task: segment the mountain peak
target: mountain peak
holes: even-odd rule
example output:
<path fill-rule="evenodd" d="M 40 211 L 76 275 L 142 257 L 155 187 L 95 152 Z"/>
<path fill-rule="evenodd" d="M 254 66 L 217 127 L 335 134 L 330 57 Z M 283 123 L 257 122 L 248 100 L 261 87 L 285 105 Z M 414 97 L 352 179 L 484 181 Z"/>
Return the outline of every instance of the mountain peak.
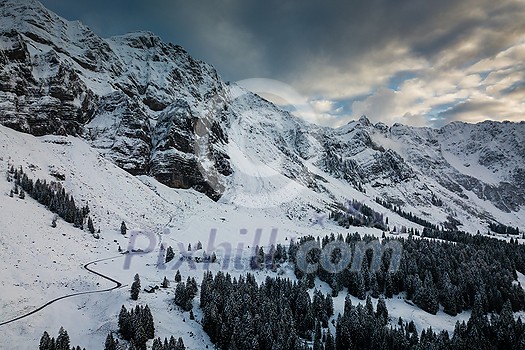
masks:
<path fill-rule="evenodd" d="M 358 122 L 363 125 L 366 126 L 372 125 L 369 119 L 364 115 L 363 115 L 359 118 Z"/>
<path fill-rule="evenodd" d="M 40 23 L 54 21 L 60 19 L 60 17 L 45 8 L 39 1 L 33 0 L 0 0 L 0 12 L 1 16 L 0 20 L 4 29 L 15 24 L 21 25 L 25 23 L 29 23 L 35 26 L 40 26 Z"/>
<path fill-rule="evenodd" d="M 127 45 L 136 48 L 142 48 L 146 49 L 151 48 L 158 45 L 162 43 L 161 38 L 155 34 L 149 31 L 135 31 L 137 32 L 132 32 L 122 35 L 114 36 L 109 39 L 116 41 L 126 42 Z"/>
<path fill-rule="evenodd" d="M 47 10 L 45 8 L 39 1 L 35 0 L 3 0 L 1 1 L 0 2 L 0 7 L 5 8 L 35 8 Z"/>

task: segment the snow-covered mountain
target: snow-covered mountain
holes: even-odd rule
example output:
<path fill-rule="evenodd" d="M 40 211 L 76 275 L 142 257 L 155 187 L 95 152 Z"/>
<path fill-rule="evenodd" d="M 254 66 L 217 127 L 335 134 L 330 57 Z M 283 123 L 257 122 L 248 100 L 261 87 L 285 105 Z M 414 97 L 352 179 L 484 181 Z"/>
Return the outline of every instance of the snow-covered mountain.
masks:
<path fill-rule="evenodd" d="M 438 129 L 410 127 L 399 124 L 389 127 L 381 123 L 372 126 L 365 116 L 358 121 L 351 123 L 338 129 L 327 132 L 328 141 L 325 145 L 324 154 L 320 163 L 330 173 L 367 184 L 380 193 L 382 198 L 402 204 L 425 207 L 435 206 L 436 198 L 442 199 L 444 209 L 455 204 L 474 217 L 490 219 L 493 206 L 506 213 L 519 212 L 525 203 L 524 198 L 525 191 L 523 165 L 525 161 L 525 123 L 496 122 L 488 121 L 476 125 L 459 122 L 455 122 Z"/>
<path fill-rule="evenodd" d="M 212 66 L 194 59 L 179 46 L 164 43 L 152 33 L 140 32 L 106 39 L 100 38 L 81 23 L 64 20 L 33 0 L 3 0 L 0 8 L 2 27 L 0 35 L 0 122 L 8 127 L 35 135 L 57 134 L 81 136 L 114 163 L 134 175 L 148 175 L 173 188 L 193 188 L 216 200 L 263 207 L 288 201 L 299 191 L 313 191 L 317 208 L 322 209 L 326 202 L 343 203 L 340 193 L 325 185 L 335 178 L 366 192 L 368 199 L 381 198 L 440 223 L 451 213 L 462 221 L 475 222 L 478 229 L 488 221 L 499 222 L 513 226 L 523 226 L 523 215 L 518 215 L 525 202 L 524 146 L 525 124 L 486 122 L 475 125 L 456 122 L 439 129 L 380 124 L 372 125 L 365 117 L 337 129 L 325 128 L 310 124 L 233 84 L 224 83 Z M 442 205 L 436 208 L 436 198 Z"/>
<path fill-rule="evenodd" d="M 486 233 L 488 224 L 496 222 L 525 230 L 525 123 L 485 122 L 476 125 L 456 122 L 439 129 L 370 123 L 366 116 L 336 129 L 312 125 L 235 84 L 223 82 L 212 66 L 192 58 L 181 46 L 165 43 L 152 33 L 141 32 L 103 39 L 80 23 L 68 21 L 47 10 L 36 0 L 0 0 L 0 171 L 3 175 L 11 165 L 20 166 L 33 178 L 57 181 L 81 203 L 89 203 L 95 226 L 101 229 L 100 241 L 89 235 L 77 235 L 78 229 L 59 221 L 58 231 L 50 227 L 52 213 L 32 199 L 8 198 L 12 183 L 0 176 L 0 211 L 2 260 L 0 284 L 0 322 L 69 292 L 96 289 L 101 280 L 81 268 L 84 263 L 117 255 L 117 246 L 127 247 L 129 237 L 120 236 L 119 225 L 122 220 L 138 232 L 154 232 L 153 253 L 137 256 L 133 269 L 122 269 L 122 258 L 111 259 L 96 266 L 128 284 L 138 270 L 146 284 L 173 273 L 156 267 L 161 242 L 170 245 L 207 242 L 218 234 L 213 244 L 244 244 L 246 254 L 257 241 L 266 244 L 277 231 L 276 242 L 286 243 L 291 237 L 350 232 L 327 218 L 330 211 L 343 207 L 348 200 L 357 199 L 388 218 L 390 227 L 422 227 L 375 202 L 377 197 L 438 226 L 453 218 L 461 222 L 460 230 Z M 2 329 L 19 345 L 23 338 L 31 340 L 16 348 L 33 348 L 44 330 L 68 324 L 73 339 L 83 339 L 89 348 L 99 348 L 108 332 L 117 328 L 115 316 L 129 291 L 117 288 L 106 300 L 90 294 L 79 304 L 71 300 L 36 315 L 29 324 L 8 324 Z M 391 300 L 387 302 L 393 316 L 408 319 L 417 313 L 419 329 L 428 325 L 452 331 L 457 320 L 469 319 L 464 313 L 455 317 L 444 316 L 437 322 L 418 308 L 408 309 L 402 300 Z M 173 296 L 158 294 L 148 302 L 156 312 L 158 333 L 163 337 L 173 334 L 174 315 L 165 310 L 166 301 Z M 177 331 L 193 349 L 212 345 L 206 335 L 196 333 L 201 325 L 176 321 Z M 381 237 L 381 229 L 360 226 L 356 231 Z M 203 271 L 189 271 L 185 264 L 185 273 L 200 277 Z M 344 296 L 340 296 L 335 305 L 344 305 Z M 191 332 L 198 334 L 191 342 L 187 340 Z"/>

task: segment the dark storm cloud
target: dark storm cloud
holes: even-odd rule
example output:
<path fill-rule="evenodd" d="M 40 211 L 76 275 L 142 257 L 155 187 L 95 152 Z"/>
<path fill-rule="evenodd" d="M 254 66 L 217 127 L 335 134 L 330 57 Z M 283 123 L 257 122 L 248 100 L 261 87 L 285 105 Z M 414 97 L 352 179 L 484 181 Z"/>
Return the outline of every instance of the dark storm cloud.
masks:
<path fill-rule="evenodd" d="M 393 41 L 415 41 L 414 50 L 419 53 L 431 55 L 450 44 L 461 33 L 473 24 L 453 25 L 454 18 L 461 9 L 458 1 L 423 2 L 419 0 L 401 1 L 312 1 L 290 2 L 273 0 L 267 1 L 247 1 L 241 0 L 219 1 L 92 1 L 44 0 L 44 4 L 69 19 L 79 18 L 103 36 L 121 34 L 128 31 L 146 29 L 154 31 L 166 40 L 186 42 L 191 52 L 203 57 L 211 56 L 217 58 L 218 62 L 211 62 L 238 79 L 249 75 L 300 74 L 296 70 L 314 57 L 319 57 L 328 64 L 337 65 L 363 56 L 377 48 Z M 253 65 L 250 72 L 238 72 L 236 68 L 227 64 L 241 56 L 246 48 L 241 42 L 239 46 L 225 44 L 230 51 L 220 52 L 220 56 L 200 45 L 218 40 L 214 46 L 222 46 L 225 38 L 221 36 L 226 25 L 231 31 L 231 41 L 240 40 L 235 35 L 249 37 L 249 43 L 258 49 L 264 57 L 261 61 L 262 66 Z M 443 35 L 434 37 L 433 32 L 448 28 L 452 24 L 452 30 L 446 30 Z"/>
<path fill-rule="evenodd" d="M 412 0 L 332 1 L 251 1 L 241 0 L 207 1 L 158 0 L 150 1 L 92 1 L 44 0 L 44 4 L 67 19 L 80 19 L 101 36 L 109 36 L 135 30 L 151 30 L 166 40 L 183 46 L 194 56 L 214 65 L 226 80 L 236 80 L 254 77 L 272 78 L 290 84 L 309 99 L 317 101 L 324 113 L 340 116 L 340 111 L 351 111 L 353 118 L 358 113 L 377 113 L 371 119 L 393 121 L 397 118 L 409 123 L 407 116 L 431 115 L 433 106 L 462 101 L 476 90 L 476 84 L 493 71 L 493 67 L 485 63 L 483 72 L 479 70 L 465 73 L 480 62 L 490 61 L 497 65 L 501 53 L 525 41 L 525 3 L 520 0 L 453 0 L 431 1 Z M 511 65 L 522 57 L 520 53 L 507 63 Z M 503 89 L 521 85 L 515 81 L 507 86 L 497 87 Z M 349 101 L 342 109 L 336 101 Z M 503 80 L 509 72 L 499 70 Z M 331 104 L 338 112 L 325 110 Z"/>

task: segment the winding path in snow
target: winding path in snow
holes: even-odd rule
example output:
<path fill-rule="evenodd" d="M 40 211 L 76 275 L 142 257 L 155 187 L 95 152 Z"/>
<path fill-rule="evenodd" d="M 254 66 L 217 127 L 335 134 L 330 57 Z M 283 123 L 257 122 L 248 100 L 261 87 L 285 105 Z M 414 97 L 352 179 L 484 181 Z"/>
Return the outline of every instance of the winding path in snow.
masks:
<path fill-rule="evenodd" d="M 92 273 L 110 281 L 116 284 L 114 287 L 105 289 L 81 292 L 74 293 L 61 296 L 49 301 L 41 306 L 27 313 L 21 315 L 12 319 L 6 321 L 0 322 L 0 326 L 2 326 L 19 320 L 25 318 L 38 312 L 42 310 L 48 306 L 56 302 L 64 299 L 81 295 L 100 293 L 111 291 L 122 287 L 124 285 L 122 283 L 108 276 L 96 271 L 91 269 L 89 265 L 95 264 L 102 261 L 114 259 L 122 257 L 123 255 L 117 256 L 101 259 L 89 262 L 84 265 L 83 264 L 83 268 Z"/>

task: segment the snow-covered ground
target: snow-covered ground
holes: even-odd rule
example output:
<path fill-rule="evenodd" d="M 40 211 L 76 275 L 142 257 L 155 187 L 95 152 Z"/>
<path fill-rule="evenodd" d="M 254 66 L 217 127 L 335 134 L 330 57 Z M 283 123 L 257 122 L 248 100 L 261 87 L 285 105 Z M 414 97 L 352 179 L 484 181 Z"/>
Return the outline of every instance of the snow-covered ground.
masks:
<path fill-rule="evenodd" d="M 73 344 L 92 349 L 102 349 L 107 332 L 117 331 L 117 317 L 121 305 L 149 304 L 154 316 L 157 337 L 182 336 L 188 349 L 201 349 L 212 345 L 198 323 L 201 316 L 199 309 L 194 307 L 196 320 L 189 320 L 189 313 L 183 313 L 173 304 L 175 271 L 180 268 L 183 279 L 194 276 L 199 283 L 206 267 L 202 264 L 193 265 L 175 260 L 163 266 L 158 265 L 161 245 L 174 247 L 177 255 L 180 248 L 201 242 L 206 252 L 217 251 L 219 262 L 208 266 L 213 272 L 224 268 L 221 251 L 230 250 L 234 254 L 242 251 L 241 266 L 230 263 L 226 269 L 234 275 L 245 273 L 248 268 L 248 258 L 255 244 L 265 246 L 272 242 L 288 244 L 289 240 L 307 234 L 321 236 L 348 232 L 314 210 L 331 199 L 305 188 L 294 201 L 268 208 L 247 207 L 226 201 L 214 202 L 202 194 L 191 190 L 177 190 L 169 188 L 146 176 L 134 177 L 109 162 L 83 140 L 72 137 L 47 136 L 38 138 L 0 126 L 0 173 L 5 174 L 9 165 L 22 166 L 32 179 L 55 180 L 52 174 L 65 175 L 63 186 L 82 204 L 89 203 L 95 228 L 101 230 L 100 239 L 95 239 L 86 231 L 82 231 L 59 219 L 57 227 L 51 228 L 52 213 L 31 198 L 10 198 L 8 194 L 13 185 L 3 174 L 0 178 L 0 221 L 2 228 L 0 239 L 0 316 L 0 323 L 31 311 L 51 300 L 68 294 L 112 288 L 115 284 L 84 269 L 86 263 L 107 258 L 89 267 L 122 283 L 123 287 L 107 292 L 75 296 L 57 301 L 34 314 L 0 327 L 2 334 L 20 349 L 34 349 L 45 329 L 54 337 L 61 325 L 66 328 Z M 453 331 L 455 322 L 469 319 L 468 311 L 453 318 L 441 312 L 433 316 L 407 303 L 400 296 L 386 301 L 393 324 L 400 318 L 414 321 L 419 330 L 428 327 Z M 325 184 L 330 192 L 340 194 L 337 200 L 343 203 L 348 197 L 362 200 L 377 210 L 386 214 L 386 210 L 343 182 L 322 174 L 331 180 Z M 141 292 L 138 302 L 129 299 L 129 286 L 137 272 L 140 276 L 143 287 L 160 284 L 165 275 L 172 282 L 172 286 L 152 294 Z M 419 227 L 392 213 L 388 213 L 390 225 Z M 370 228 L 353 228 L 349 231 L 381 237 L 382 231 Z M 334 299 L 336 314 L 342 311 L 346 291 Z M 118 254 L 119 245 L 122 249 L 143 249 L 146 253 Z M 278 273 L 293 279 L 293 270 L 285 265 Z M 120 221 L 125 221 L 129 230 L 126 236 L 120 234 Z M 317 280 L 316 287 L 328 293 L 328 285 Z M 260 281 L 273 272 L 256 272 L 256 278 Z M 520 282 L 524 285 L 524 277 L 520 274 Z M 193 304 L 198 307 L 198 296 Z"/>

